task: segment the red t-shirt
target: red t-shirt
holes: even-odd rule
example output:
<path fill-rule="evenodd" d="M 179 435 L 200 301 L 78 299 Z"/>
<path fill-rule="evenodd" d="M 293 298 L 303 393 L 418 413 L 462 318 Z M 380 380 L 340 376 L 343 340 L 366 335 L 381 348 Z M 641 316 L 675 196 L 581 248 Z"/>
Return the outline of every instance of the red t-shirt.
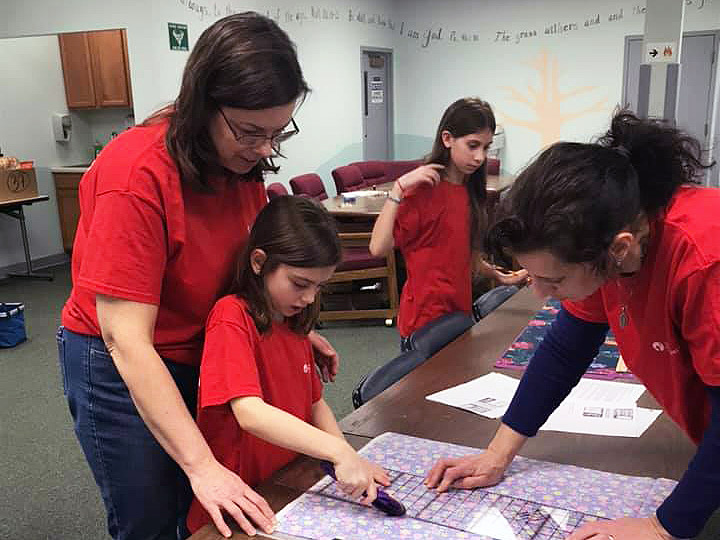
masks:
<path fill-rule="evenodd" d="M 638 377 L 676 423 L 698 444 L 708 424 L 710 411 L 709 400 L 704 386 L 720 386 L 720 218 L 720 190 L 683 186 L 671 201 L 665 214 L 651 223 L 651 235 L 646 258 L 640 271 L 633 276 L 609 281 L 597 292 L 581 302 L 564 302 L 565 308 L 576 317 L 593 322 L 609 323 L 628 368 Z M 627 325 L 621 328 L 619 321 L 622 306 L 626 307 Z"/>
<path fill-rule="evenodd" d="M 247 309 L 245 300 L 231 294 L 219 300 L 210 314 L 200 370 L 199 398 L 197 422 L 215 457 L 226 467 L 235 472 L 250 486 L 256 486 L 295 458 L 297 453 L 271 444 L 242 430 L 234 416 L 230 404 L 231 399 L 246 396 L 258 396 L 266 402 L 307 422 L 312 420 L 312 405 L 322 397 L 322 385 L 314 367 L 312 347 L 308 338 L 293 331 L 284 323 L 273 323 L 271 330 L 260 336 Z M 192 532 L 210 522 L 210 518 L 198 501 L 194 499 L 188 515 L 188 527 Z"/>
<path fill-rule="evenodd" d="M 95 295 L 100 294 L 159 306 L 154 336 L 155 348 L 164 359 L 197 366 L 200 362 L 204 324 L 214 303 L 229 286 L 238 251 L 246 243 L 249 230 L 258 212 L 267 202 L 263 183 L 217 178 L 211 180 L 215 194 L 198 193 L 182 185 L 176 168 L 166 149 L 164 140 L 167 124 L 163 122 L 149 127 L 137 127 L 119 136 L 109 144 L 82 178 L 79 188 L 81 214 L 74 245 L 72 263 L 73 291 L 62 312 L 62 324 L 72 331 L 87 335 L 100 335 L 95 305 Z"/>
<path fill-rule="evenodd" d="M 430 321 L 442 315 L 457 311 L 472 313 L 470 230 L 470 205 L 466 187 L 442 180 L 436 187 L 422 186 L 403 198 L 396 219 L 393 233 L 395 246 L 400 250 L 406 262 L 407 277 L 401 296 L 398 319 L 398 328 L 401 336 L 406 337 Z"/>

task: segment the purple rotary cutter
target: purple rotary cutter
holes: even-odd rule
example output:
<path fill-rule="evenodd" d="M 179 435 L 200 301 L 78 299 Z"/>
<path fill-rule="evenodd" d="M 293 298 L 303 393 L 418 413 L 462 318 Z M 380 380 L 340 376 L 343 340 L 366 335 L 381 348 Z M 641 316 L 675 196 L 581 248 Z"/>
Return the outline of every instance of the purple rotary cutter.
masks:
<path fill-rule="evenodd" d="M 389 495 L 381 489 L 377 489 L 377 498 L 370 504 L 388 515 L 396 517 L 405 515 L 406 509 L 402 503 Z M 337 480 L 333 464 L 330 462 L 322 460 L 321 464 L 325 472 L 334 479 Z M 363 497 L 367 494 L 363 493 Z"/>

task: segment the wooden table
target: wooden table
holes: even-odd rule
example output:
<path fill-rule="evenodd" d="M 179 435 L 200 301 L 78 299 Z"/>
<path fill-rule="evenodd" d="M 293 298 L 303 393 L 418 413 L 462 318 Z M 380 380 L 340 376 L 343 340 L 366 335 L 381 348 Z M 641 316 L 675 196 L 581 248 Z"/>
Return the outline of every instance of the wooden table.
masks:
<path fill-rule="evenodd" d="M 385 432 L 390 431 L 485 449 L 498 426 L 498 421 L 426 400 L 426 395 L 467 381 L 493 370 L 517 377 L 521 375 L 519 371 L 493 369 L 493 364 L 543 304 L 525 288 L 421 366 L 341 421 L 341 429 L 356 447 Z M 697 449 L 666 415 L 662 414 L 640 438 L 611 437 L 542 431 L 525 445 L 520 455 L 536 459 L 574 465 L 623 474 L 679 479 Z M 316 463 L 306 457 L 294 462 L 258 489 L 276 511 L 301 494 L 323 475 Z M 209 525 L 193 536 L 194 540 L 218 540 L 222 537 Z M 657 403 L 646 392 L 637 403 L 641 406 L 657 408 Z M 248 538 L 238 533 L 233 538 Z"/>
<path fill-rule="evenodd" d="M 381 211 L 386 199 L 384 193 L 373 196 L 360 196 L 350 200 L 345 200 L 354 193 L 348 192 L 342 195 L 323 200 L 322 204 L 328 212 L 335 216 L 375 218 Z M 515 176 L 509 175 L 487 175 L 488 206 L 492 207 L 497 201 L 501 192 L 513 183 Z M 390 190 L 394 181 L 374 186 L 373 191 L 386 192 Z"/>
<path fill-rule="evenodd" d="M 24 251 L 26 267 L 26 272 L 8 274 L 8 277 L 14 277 L 35 279 L 52 280 L 54 275 L 47 273 L 38 273 L 33 270 L 29 246 L 29 241 L 27 232 L 26 223 L 23 207 L 27 205 L 31 205 L 38 202 L 48 201 L 49 197 L 46 195 L 39 196 L 0 202 L 0 213 L 7 215 L 19 221 L 22 240 Z"/>

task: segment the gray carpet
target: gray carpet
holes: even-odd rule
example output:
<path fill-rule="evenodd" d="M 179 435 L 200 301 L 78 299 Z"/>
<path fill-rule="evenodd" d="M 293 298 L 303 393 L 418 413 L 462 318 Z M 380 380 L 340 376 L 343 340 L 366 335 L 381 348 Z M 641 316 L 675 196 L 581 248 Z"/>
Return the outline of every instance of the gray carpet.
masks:
<path fill-rule="evenodd" d="M 56 279 L 52 282 L 34 282 L 18 280 L 0 282 L 0 301 L 23 301 L 26 306 L 28 341 L 13 349 L 0 349 L 0 474 L 2 488 L 0 492 L 0 540 L 43 539 L 94 540 L 106 538 L 104 512 L 96 486 L 72 431 L 71 419 L 62 393 L 54 335 L 59 321 L 60 310 L 70 290 L 69 267 L 54 268 Z M 356 383 L 371 369 L 396 355 L 400 351 L 396 329 L 377 324 L 359 323 L 328 323 L 321 331 L 335 346 L 342 358 L 341 373 L 335 383 L 326 387 L 325 397 L 340 419 L 352 410 L 350 395 Z M 717 540 L 720 536 L 720 512 L 703 534 L 702 540 Z"/>

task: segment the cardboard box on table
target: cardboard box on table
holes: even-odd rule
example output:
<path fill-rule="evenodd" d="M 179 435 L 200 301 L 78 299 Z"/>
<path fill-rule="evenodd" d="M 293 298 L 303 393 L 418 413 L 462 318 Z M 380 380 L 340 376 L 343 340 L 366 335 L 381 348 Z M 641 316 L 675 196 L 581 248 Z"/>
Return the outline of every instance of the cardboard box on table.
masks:
<path fill-rule="evenodd" d="M 38 196 L 37 181 L 36 179 L 35 168 L 29 169 L 0 169 L 0 203 L 21 199 L 25 199 Z"/>

